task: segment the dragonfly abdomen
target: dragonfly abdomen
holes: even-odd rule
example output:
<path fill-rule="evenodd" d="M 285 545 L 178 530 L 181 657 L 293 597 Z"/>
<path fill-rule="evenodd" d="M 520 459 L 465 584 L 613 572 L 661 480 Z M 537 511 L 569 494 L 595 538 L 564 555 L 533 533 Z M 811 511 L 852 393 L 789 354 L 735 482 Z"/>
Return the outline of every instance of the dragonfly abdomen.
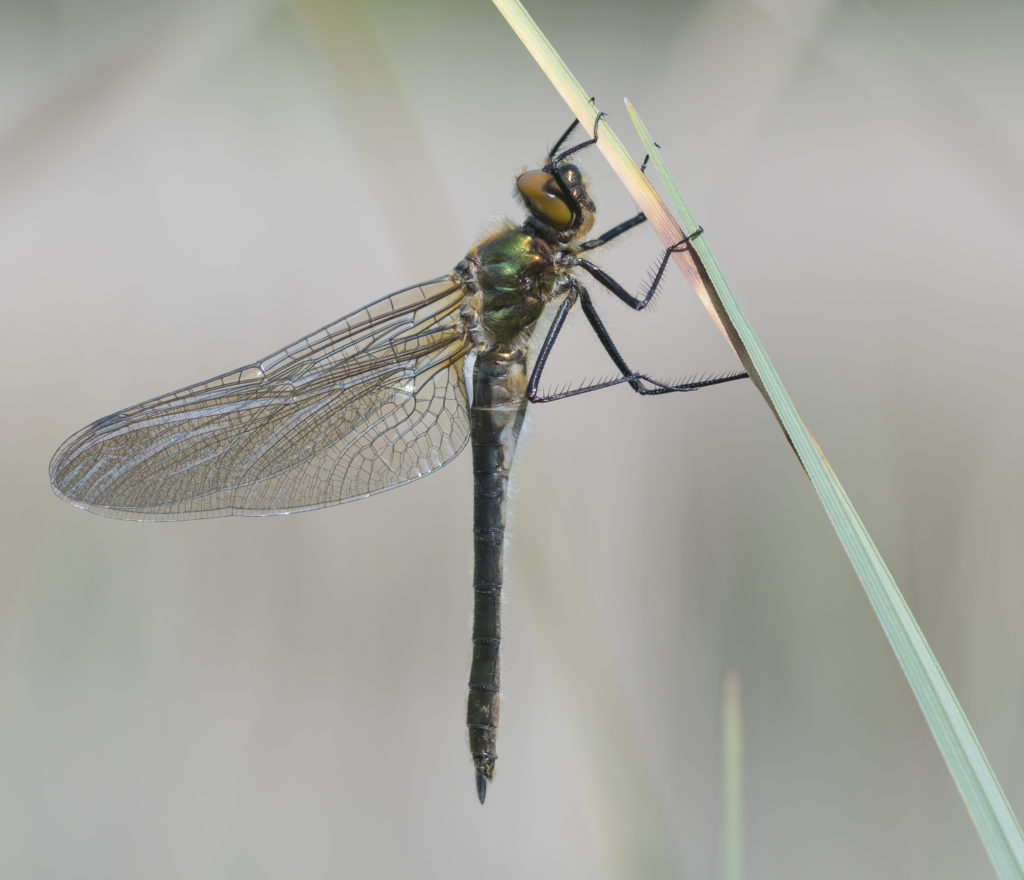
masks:
<path fill-rule="evenodd" d="M 473 651 L 467 708 L 467 724 L 471 752 L 476 770 L 478 796 L 482 803 L 497 760 L 496 744 L 500 697 L 501 594 L 503 583 L 503 551 L 508 477 L 526 407 L 525 393 L 527 378 L 524 349 L 516 349 L 511 352 L 485 351 L 478 353 L 474 370 L 471 415 L 471 441 L 473 449 L 474 491 L 474 604 Z"/>

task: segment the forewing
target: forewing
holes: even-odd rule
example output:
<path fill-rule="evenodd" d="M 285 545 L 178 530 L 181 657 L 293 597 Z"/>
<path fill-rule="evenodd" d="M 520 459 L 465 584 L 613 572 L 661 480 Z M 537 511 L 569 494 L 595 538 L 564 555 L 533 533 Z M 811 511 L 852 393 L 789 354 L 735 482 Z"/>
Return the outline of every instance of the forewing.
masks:
<path fill-rule="evenodd" d="M 251 365 L 137 405 L 94 422 L 68 439 L 56 452 L 49 468 L 53 489 L 72 504 L 101 514 L 129 519 L 188 519 L 235 514 L 257 515 L 299 511 L 363 497 L 424 476 L 453 459 L 468 441 L 469 423 L 462 365 L 471 346 L 459 316 L 464 290 L 449 276 L 396 292 Z"/>

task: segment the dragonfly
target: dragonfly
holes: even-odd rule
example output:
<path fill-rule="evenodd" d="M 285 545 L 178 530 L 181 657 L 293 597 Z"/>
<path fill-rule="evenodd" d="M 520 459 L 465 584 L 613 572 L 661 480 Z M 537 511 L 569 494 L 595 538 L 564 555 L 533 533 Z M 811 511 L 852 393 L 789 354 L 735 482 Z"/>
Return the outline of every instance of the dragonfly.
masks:
<path fill-rule="evenodd" d="M 597 141 L 598 115 L 590 139 L 566 148 L 576 122 L 556 141 L 542 167 L 519 173 L 515 187 L 527 214 L 519 226 L 507 221 L 472 247 L 448 274 L 392 293 L 251 364 L 127 408 L 93 422 L 67 439 L 54 454 L 49 471 L 52 488 L 61 499 L 93 513 L 132 520 L 182 520 L 231 515 L 268 515 L 303 511 L 367 497 L 434 473 L 471 444 L 473 473 L 474 611 L 466 724 L 478 798 L 482 805 L 496 765 L 500 696 L 501 601 L 508 480 L 527 406 L 625 384 L 641 396 L 686 392 L 746 377 L 742 372 L 671 384 L 632 369 L 616 347 L 580 277 L 584 273 L 632 309 L 641 311 L 652 301 L 672 253 L 689 247 L 695 232 L 665 252 L 646 290 L 635 296 L 584 256 L 645 221 L 642 212 L 590 240 L 596 212 L 583 173 L 569 158 Z M 539 391 L 542 373 L 568 315 L 577 304 L 619 373 L 612 378 L 546 394 Z"/>

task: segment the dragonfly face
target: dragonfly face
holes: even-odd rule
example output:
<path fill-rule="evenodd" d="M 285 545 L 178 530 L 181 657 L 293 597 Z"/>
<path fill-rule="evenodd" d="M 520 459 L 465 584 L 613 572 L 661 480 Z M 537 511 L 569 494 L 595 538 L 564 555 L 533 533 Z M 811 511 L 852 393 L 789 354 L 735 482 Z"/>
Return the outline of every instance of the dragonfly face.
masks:
<path fill-rule="evenodd" d="M 542 234 L 546 233 L 558 242 L 568 242 L 587 234 L 594 224 L 595 207 L 588 194 L 582 174 L 577 166 L 570 164 L 563 164 L 554 169 L 541 169 L 524 172 L 517 179 L 517 190 L 531 215 L 532 222 Z"/>
<path fill-rule="evenodd" d="M 592 228 L 595 212 L 579 168 L 561 160 L 577 147 L 518 177 L 516 186 L 529 214 L 520 226 L 510 224 L 474 246 L 450 274 L 395 292 L 250 365 L 152 399 L 97 420 L 64 441 L 49 464 L 53 491 L 71 504 L 99 514 L 135 520 L 181 520 L 227 515 L 265 515 L 306 510 L 361 498 L 417 479 L 449 463 L 472 439 L 474 480 L 474 643 L 467 722 L 481 803 L 494 769 L 498 718 L 500 599 L 508 474 L 528 401 L 548 400 L 536 391 L 541 370 L 569 309 L 578 301 L 623 377 L 572 393 L 624 382 L 645 394 L 688 390 L 739 376 L 673 387 L 629 370 L 600 321 L 575 271 L 581 267 L 634 309 L 646 306 L 658 279 L 643 300 L 634 298 L 580 254 L 641 223 L 642 214 L 589 243 L 578 242 Z M 546 308 L 558 309 L 530 376 L 526 369 L 531 333 Z M 471 399 L 467 392 L 463 367 L 468 354 L 475 353 Z"/>

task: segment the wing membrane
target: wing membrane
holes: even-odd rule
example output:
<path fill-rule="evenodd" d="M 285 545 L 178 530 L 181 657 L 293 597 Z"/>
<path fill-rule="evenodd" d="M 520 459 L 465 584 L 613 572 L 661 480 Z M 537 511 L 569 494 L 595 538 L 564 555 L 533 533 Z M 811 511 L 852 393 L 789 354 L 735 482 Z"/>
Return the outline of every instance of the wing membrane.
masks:
<path fill-rule="evenodd" d="M 464 289 L 449 276 L 394 293 L 249 366 L 147 401 L 96 421 L 66 440 L 51 460 L 50 477 L 55 491 L 74 505 L 106 515 L 130 519 L 188 519 L 235 514 L 258 515 L 299 511 L 363 497 L 426 475 L 454 458 L 468 442 L 469 423 L 462 365 L 471 347 L 459 315 Z"/>

